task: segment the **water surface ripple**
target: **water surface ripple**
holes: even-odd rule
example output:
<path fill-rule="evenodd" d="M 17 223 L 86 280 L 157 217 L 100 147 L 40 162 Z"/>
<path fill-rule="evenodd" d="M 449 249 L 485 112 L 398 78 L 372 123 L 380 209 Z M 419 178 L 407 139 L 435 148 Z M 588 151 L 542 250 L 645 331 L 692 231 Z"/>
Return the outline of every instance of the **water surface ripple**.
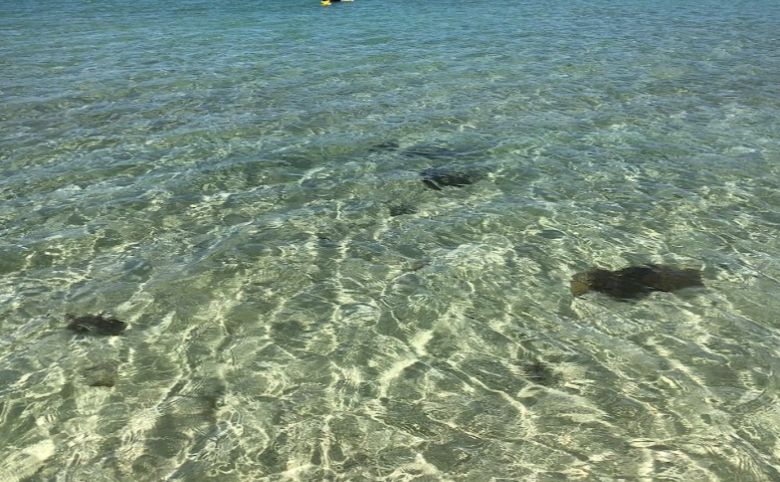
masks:
<path fill-rule="evenodd" d="M 315 0 L 255 2 L 6 0 L 0 4 L 0 443 L 0 480 L 387 481 L 587 480 L 780 481 L 780 93 L 780 6 L 775 2 L 572 1 L 558 5 L 532 0 L 389 2 L 363 0 L 321 8 Z M 595 292 L 573 299 L 568 287 L 572 274 L 595 267 L 617 269 L 647 262 L 702 269 L 706 287 L 624 302 Z M 65 330 L 67 316 L 103 312 L 128 323 L 121 337 L 84 337 Z M 473 184 L 429 190 L 419 175 L 428 168 L 481 173 Z"/>

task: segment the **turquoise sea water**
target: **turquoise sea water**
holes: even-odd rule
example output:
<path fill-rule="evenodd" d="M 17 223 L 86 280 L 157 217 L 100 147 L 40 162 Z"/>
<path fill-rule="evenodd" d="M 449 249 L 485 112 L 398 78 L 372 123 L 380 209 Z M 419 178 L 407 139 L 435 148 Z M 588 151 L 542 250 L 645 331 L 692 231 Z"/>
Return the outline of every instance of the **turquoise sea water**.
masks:
<path fill-rule="evenodd" d="M 780 481 L 780 6 L 772 1 L 713 2 L 573 1 L 358 1 L 323 8 L 314 0 L 251 2 L 3 1 L 0 5 L 0 454 L 0 480 L 385 481 L 591 480 Z M 568 287 L 572 274 L 594 267 L 616 269 L 645 262 L 703 269 L 705 286 L 624 303 L 595 292 L 573 299 Z M 121 337 L 82 337 L 65 330 L 66 316 L 102 312 L 129 323 Z M 484 178 L 468 186 L 428 190 L 418 174 L 428 167 L 479 170 Z"/>

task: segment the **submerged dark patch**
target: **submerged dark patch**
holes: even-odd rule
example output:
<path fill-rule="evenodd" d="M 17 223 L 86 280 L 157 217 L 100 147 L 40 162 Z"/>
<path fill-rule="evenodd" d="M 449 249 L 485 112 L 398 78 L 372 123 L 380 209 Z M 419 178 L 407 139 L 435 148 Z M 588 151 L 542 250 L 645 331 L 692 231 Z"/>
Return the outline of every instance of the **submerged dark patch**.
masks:
<path fill-rule="evenodd" d="M 579 296 L 590 291 L 597 291 L 622 300 L 641 298 L 654 291 L 671 292 L 690 287 L 704 287 L 701 270 L 693 269 L 681 269 L 663 265 L 648 264 L 639 266 L 633 266 L 614 271 L 602 269 L 596 269 L 575 274 L 571 280 L 571 291 L 574 296 Z"/>
<path fill-rule="evenodd" d="M 386 140 L 388 141 L 383 141 L 375 144 L 368 148 L 369 152 L 395 151 L 400 147 L 398 142 L 395 140 Z"/>
<path fill-rule="evenodd" d="M 85 384 L 91 387 L 99 387 L 110 388 L 115 387 L 117 375 L 117 366 L 114 362 L 101 365 L 95 366 L 86 369 L 83 373 Z"/>
<path fill-rule="evenodd" d="M 548 365 L 540 361 L 536 360 L 524 366 L 524 370 L 527 378 L 532 382 L 547 387 L 554 385 L 558 382 L 559 377 Z"/>
<path fill-rule="evenodd" d="M 67 318 L 70 322 L 66 328 L 79 334 L 101 336 L 115 336 L 121 334 L 126 327 L 126 323 L 115 318 L 101 314 L 97 315 L 83 315 L 81 316 L 67 315 Z"/>
<path fill-rule="evenodd" d="M 417 213 L 417 209 L 412 205 L 405 203 L 400 203 L 396 204 L 393 204 L 389 206 L 390 215 L 394 217 L 397 216 L 409 214 L 413 214 Z"/>
<path fill-rule="evenodd" d="M 477 171 L 467 170 L 463 171 L 440 168 L 431 168 L 423 170 L 420 174 L 422 177 L 422 181 L 429 189 L 440 190 L 445 186 L 458 187 L 462 187 L 476 182 L 482 178 L 482 173 Z"/>
<path fill-rule="evenodd" d="M 401 155 L 408 158 L 422 158 L 434 161 L 442 161 L 447 162 L 468 154 L 450 148 L 446 146 L 426 144 L 422 144 L 413 146 L 412 146 L 401 151 Z"/>

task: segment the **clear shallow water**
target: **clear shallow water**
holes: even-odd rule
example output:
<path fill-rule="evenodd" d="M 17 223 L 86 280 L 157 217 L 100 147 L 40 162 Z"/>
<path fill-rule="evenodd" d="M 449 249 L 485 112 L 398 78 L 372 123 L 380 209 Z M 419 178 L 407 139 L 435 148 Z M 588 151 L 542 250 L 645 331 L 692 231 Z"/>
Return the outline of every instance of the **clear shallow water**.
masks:
<path fill-rule="evenodd" d="M 779 352 L 780 229 L 780 10 L 775 3 L 575 2 L 557 7 L 534 2 L 357 2 L 322 9 L 315 1 L 202 3 L 4 2 L 0 6 L 0 432 L 1 480 L 780 480 Z M 573 300 L 567 285 L 572 274 L 596 266 L 613 269 L 649 261 L 703 269 L 707 287 L 625 303 L 594 293 Z M 64 330 L 65 315 L 106 311 L 129 323 L 121 338 L 79 338 Z M 483 170 L 486 179 L 465 187 L 431 191 L 420 182 L 420 170 L 443 166 Z"/>

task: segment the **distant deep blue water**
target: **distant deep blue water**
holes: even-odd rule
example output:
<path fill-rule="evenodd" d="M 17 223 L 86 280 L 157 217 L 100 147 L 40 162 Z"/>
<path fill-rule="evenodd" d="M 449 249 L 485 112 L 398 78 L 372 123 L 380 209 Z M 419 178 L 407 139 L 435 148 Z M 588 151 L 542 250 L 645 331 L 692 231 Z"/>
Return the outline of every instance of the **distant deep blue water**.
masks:
<path fill-rule="evenodd" d="M 322 8 L 316 0 L 196 2 L 38 1 L 4 0 L 0 5 L 0 454 L 0 480 L 376 481 L 635 480 L 723 481 L 780 480 L 780 5 L 775 1 L 442 1 L 358 1 Z M 648 262 L 702 270 L 706 286 L 625 302 L 594 292 L 574 298 L 568 288 L 572 274 L 595 267 L 617 269 Z M 128 322 L 121 337 L 84 337 L 66 331 L 67 316 L 103 313 Z M 421 182 L 420 172 L 430 168 L 480 173 L 473 184 L 433 190 Z"/>

